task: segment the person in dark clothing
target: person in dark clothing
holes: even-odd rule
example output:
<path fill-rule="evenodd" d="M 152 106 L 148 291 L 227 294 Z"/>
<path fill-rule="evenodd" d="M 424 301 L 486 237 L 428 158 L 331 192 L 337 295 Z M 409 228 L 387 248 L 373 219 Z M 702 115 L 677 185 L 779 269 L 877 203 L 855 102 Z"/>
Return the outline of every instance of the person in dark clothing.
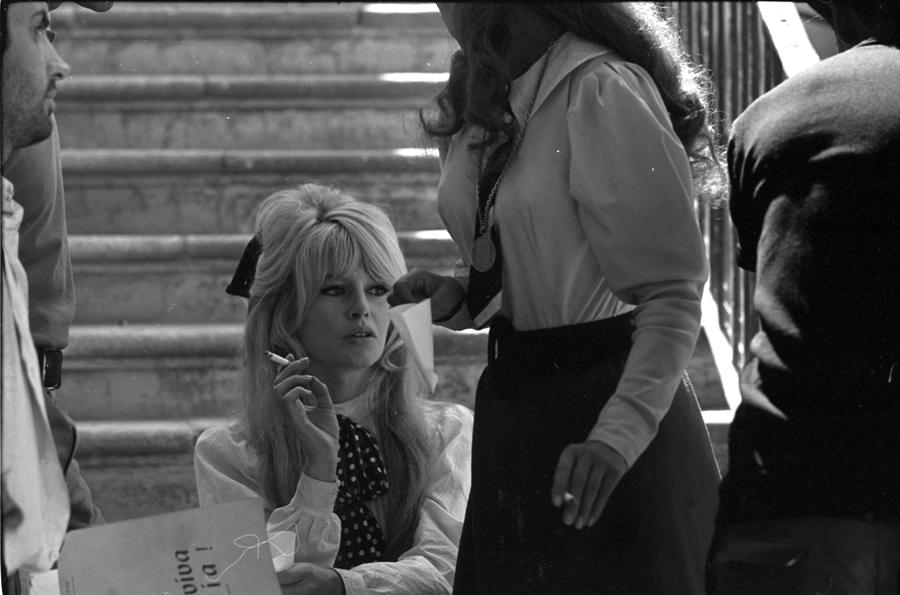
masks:
<path fill-rule="evenodd" d="M 739 238 L 738 265 L 757 274 L 754 301 L 761 328 L 751 343 L 751 358 L 741 377 L 742 402 L 737 411 L 729 435 L 730 468 L 722 482 L 716 532 L 710 554 L 709 592 L 719 594 L 752 593 L 897 593 L 900 567 L 900 434 L 895 427 L 900 413 L 900 281 L 900 53 L 900 2 L 837 2 L 809 3 L 833 23 L 842 52 L 796 75 L 756 100 L 735 122 L 728 148 L 732 219 Z"/>

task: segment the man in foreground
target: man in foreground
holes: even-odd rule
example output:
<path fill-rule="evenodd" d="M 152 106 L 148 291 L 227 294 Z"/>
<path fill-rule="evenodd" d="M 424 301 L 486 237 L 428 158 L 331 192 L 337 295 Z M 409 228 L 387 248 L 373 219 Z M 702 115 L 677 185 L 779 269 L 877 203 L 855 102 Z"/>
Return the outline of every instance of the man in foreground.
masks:
<path fill-rule="evenodd" d="M 15 188 L 4 176 L 2 183 L 3 246 L 2 253 L 2 356 L 3 367 L 2 432 L 2 451 L 3 579 L 18 570 L 42 571 L 50 569 L 57 559 L 69 517 L 69 502 L 65 481 L 48 423 L 41 376 L 28 321 L 27 278 L 18 257 L 18 231 L 22 218 L 22 207 L 15 200 Z M 4 167 L 13 149 L 26 147 L 50 137 L 56 83 L 68 74 L 69 68 L 53 48 L 48 5 L 42 2 L 13 2 L 2 5 L 2 127 L 0 133 L 0 168 Z M 16 586 L 9 584 L 11 593 Z"/>
<path fill-rule="evenodd" d="M 754 303 L 761 324 L 741 379 L 742 398 L 729 435 L 730 468 L 721 485 L 718 525 L 711 552 L 710 592 L 715 594 L 838 593 L 868 594 L 897 593 L 900 567 L 900 310 L 896 301 L 900 291 L 900 53 L 900 2 L 810 2 L 835 27 L 841 53 L 797 74 L 754 102 L 735 122 L 728 149 L 732 218 L 739 236 L 739 266 L 757 273 Z"/>
<path fill-rule="evenodd" d="M 69 249 L 58 129 L 54 120 L 51 134 L 43 140 L 24 147 L 14 148 L 4 163 L 4 176 L 14 185 L 16 202 L 22 206 L 23 212 L 19 233 L 19 258 L 28 278 L 28 318 L 44 389 L 46 409 L 58 456 L 66 477 L 70 501 L 69 530 L 104 522 L 101 513 L 93 503 L 92 496 L 75 459 L 76 437 L 75 424 L 52 397 L 63 381 L 63 351 L 69 341 L 69 330 L 75 311 L 75 290 Z M 78 5 L 102 13 L 111 8 L 112 1 L 77 1 Z M 49 2 L 51 15 L 60 2 Z"/>

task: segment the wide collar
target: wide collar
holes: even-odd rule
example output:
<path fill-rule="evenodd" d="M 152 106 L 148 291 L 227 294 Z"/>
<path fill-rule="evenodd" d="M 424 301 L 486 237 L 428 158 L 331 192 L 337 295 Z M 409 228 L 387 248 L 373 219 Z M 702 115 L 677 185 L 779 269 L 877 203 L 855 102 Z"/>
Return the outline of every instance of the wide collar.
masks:
<path fill-rule="evenodd" d="M 347 401 L 340 403 L 334 403 L 334 409 L 336 414 L 344 415 L 353 421 L 361 425 L 370 431 L 375 433 L 375 427 L 373 413 L 374 402 L 373 404 L 374 391 L 369 387 L 356 397 Z"/>
<path fill-rule="evenodd" d="M 612 49 L 586 40 L 570 32 L 566 32 L 560 38 L 553 49 L 545 74 L 531 111 L 536 112 L 542 103 L 550 94 L 568 75 L 585 62 L 601 55 L 614 53 Z M 543 59 L 540 58 L 523 74 L 511 82 L 509 100 L 513 113 L 519 123 L 524 122 L 540 75 Z"/>

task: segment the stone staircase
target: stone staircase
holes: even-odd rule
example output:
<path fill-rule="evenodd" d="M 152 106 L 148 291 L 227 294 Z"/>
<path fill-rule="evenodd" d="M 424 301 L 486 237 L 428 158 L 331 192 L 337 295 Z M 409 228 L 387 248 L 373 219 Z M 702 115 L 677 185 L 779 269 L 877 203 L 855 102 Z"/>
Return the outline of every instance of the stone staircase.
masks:
<path fill-rule="evenodd" d="M 225 295 L 224 288 L 248 239 L 255 205 L 272 191 L 309 181 L 337 184 L 359 198 L 384 206 L 392 216 L 410 265 L 448 271 L 456 253 L 438 218 L 435 203 L 438 163 L 419 133 L 416 109 L 425 105 L 442 85 L 455 43 L 447 35 L 433 5 L 337 3 L 116 3 L 109 13 L 97 14 L 66 4 L 52 13 L 58 48 L 72 68 L 72 78 L 60 84 L 57 119 L 61 135 L 69 228 L 78 306 L 58 401 L 77 420 L 80 432 L 79 458 L 97 501 L 109 521 L 196 506 L 191 457 L 193 442 L 202 429 L 232 414 L 239 405 L 237 366 L 245 301 Z M 440 397 L 472 405 L 475 383 L 483 365 L 486 335 L 437 331 L 435 348 Z M 723 406 L 714 369 L 703 342 L 690 370 L 707 409 Z"/>

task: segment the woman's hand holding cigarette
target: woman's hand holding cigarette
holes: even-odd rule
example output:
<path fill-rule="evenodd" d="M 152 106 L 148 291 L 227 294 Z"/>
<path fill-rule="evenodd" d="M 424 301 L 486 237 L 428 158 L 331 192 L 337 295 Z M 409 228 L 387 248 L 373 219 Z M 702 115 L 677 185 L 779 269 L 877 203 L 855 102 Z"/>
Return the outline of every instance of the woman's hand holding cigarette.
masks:
<path fill-rule="evenodd" d="M 601 441 L 590 440 L 579 444 L 572 444 L 566 447 L 561 454 L 556 470 L 551 495 L 553 505 L 563 509 L 563 522 L 568 525 L 574 525 L 576 529 L 594 525 L 600 517 L 614 489 L 627 470 L 627 464 L 619 453 Z"/>
<path fill-rule="evenodd" d="M 282 359 L 287 362 L 278 372 L 274 380 L 274 393 L 284 401 L 304 454 L 304 474 L 321 481 L 332 482 L 336 480 L 336 473 L 338 450 L 339 426 L 327 386 L 314 376 L 303 373 L 309 365 L 309 359 L 304 357 L 294 362 L 292 356 Z M 278 356 L 271 354 L 269 358 L 275 361 Z"/>
<path fill-rule="evenodd" d="M 265 354 L 269 360 L 278 365 L 283 367 L 288 365 L 294 360 L 292 355 L 289 355 L 290 359 L 280 356 L 270 351 L 265 351 Z M 315 409 L 318 405 L 311 405 L 305 404 L 301 399 L 300 404 L 308 411 Z M 305 357 L 300 359 L 306 359 Z"/>

